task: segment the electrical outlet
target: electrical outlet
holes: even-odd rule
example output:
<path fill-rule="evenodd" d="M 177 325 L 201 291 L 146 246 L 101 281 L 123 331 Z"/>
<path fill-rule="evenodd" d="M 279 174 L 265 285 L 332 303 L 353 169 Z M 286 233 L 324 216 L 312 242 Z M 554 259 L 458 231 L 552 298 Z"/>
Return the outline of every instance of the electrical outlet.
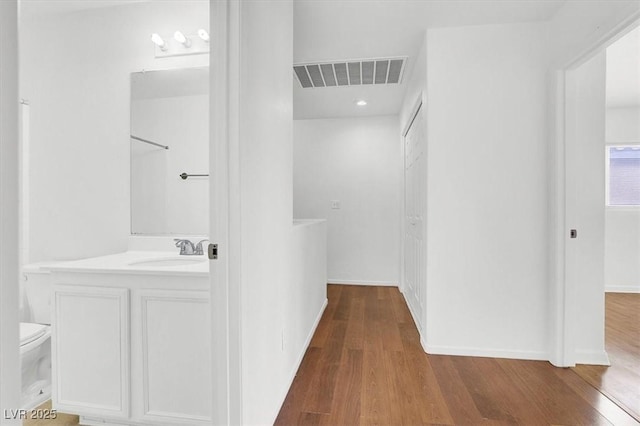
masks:
<path fill-rule="evenodd" d="M 331 200 L 331 208 L 334 209 L 340 209 L 340 201 L 338 200 Z"/>

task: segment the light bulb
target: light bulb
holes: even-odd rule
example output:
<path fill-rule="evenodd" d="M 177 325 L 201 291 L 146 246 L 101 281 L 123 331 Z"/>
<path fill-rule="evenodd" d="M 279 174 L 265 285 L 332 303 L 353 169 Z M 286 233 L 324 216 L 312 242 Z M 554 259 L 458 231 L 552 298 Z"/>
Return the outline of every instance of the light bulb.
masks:
<path fill-rule="evenodd" d="M 209 42 L 210 38 L 208 33 L 207 31 L 203 29 L 199 29 L 198 32 L 198 36 L 203 40 L 206 42 Z"/>
<path fill-rule="evenodd" d="M 174 34 L 174 39 L 185 46 L 187 48 L 191 46 L 191 40 L 185 36 L 182 32 L 178 31 L 177 30 Z"/>
<path fill-rule="evenodd" d="M 151 41 L 159 47 L 162 51 L 166 51 L 167 47 L 165 42 L 159 34 L 155 33 L 153 33 L 151 37 Z"/>
<path fill-rule="evenodd" d="M 368 103 L 364 100 L 358 100 L 356 103 L 357 106 L 366 106 L 367 104 Z"/>

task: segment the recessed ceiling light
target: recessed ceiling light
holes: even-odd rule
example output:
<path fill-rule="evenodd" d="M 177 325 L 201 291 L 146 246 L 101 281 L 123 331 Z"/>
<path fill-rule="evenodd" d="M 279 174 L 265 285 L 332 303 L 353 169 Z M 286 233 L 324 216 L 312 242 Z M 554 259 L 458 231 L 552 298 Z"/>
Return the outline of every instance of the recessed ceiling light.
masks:
<path fill-rule="evenodd" d="M 367 104 L 368 103 L 364 100 L 358 100 L 356 103 L 357 106 L 366 106 Z"/>

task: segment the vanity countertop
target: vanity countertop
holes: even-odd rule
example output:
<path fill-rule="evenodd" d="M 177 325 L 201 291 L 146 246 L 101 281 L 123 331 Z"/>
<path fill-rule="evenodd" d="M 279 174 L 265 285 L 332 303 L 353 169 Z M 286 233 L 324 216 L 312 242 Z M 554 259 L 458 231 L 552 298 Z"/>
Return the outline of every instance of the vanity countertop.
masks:
<path fill-rule="evenodd" d="M 152 251 L 128 251 L 110 255 L 63 262 L 57 262 L 45 268 L 53 272 L 73 272 L 126 274 L 196 276 L 209 277 L 209 263 L 205 255 L 180 255 L 176 252 Z"/>

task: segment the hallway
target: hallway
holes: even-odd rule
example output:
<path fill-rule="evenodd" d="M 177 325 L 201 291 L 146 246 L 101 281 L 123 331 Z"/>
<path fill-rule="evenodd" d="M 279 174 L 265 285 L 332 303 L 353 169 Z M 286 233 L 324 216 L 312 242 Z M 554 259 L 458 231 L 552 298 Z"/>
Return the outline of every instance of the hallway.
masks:
<path fill-rule="evenodd" d="M 628 404 L 640 400 L 640 379 L 624 366 L 638 365 L 638 353 L 625 355 L 624 347 L 638 347 L 638 309 L 638 295 L 607 294 L 607 346 L 613 365 L 608 371 L 606 367 L 580 366 L 576 369 L 556 368 L 547 362 L 486 358 L 426 355 L 420 345 L 417 331 L 402 296 L 396 287 L 380 287 L 328 285 L 329 302 L 300 368 L 276 421 L 275 425 L 323 425 L 342 426 L 365 425 L 410 425 L 447 424 L 451 425 L 504 424 L 538 425 L 545 424 L 579 425 L 611 425 L 620 426 L 640 424 L 604 395 L 610 396 Z M 24 426 L 70 426 L 78 424 L 78 417 L 60 414 L 56 420 L 26 420 Z M 619 338 L 625 334 L 635 339 Z M 622 380 L 628 388 L 619 387 Z M 40 408 L 51 407 L 48 402 Z"/>
<path fill-rule="evenodd" d="M 547 362 L 487 358 L 426 355 L 420 346 L 418 334 L 402 296 L 396 287 L 377 287 L 328 285 L 329 304 L 322 318 L 276 421 L 276 425 L 397 425 L 440 424 L 473 425 L 483 423 L 494 424 L 633 425 L 640 424 L 576 374 L 572 369 L 556 368 Z"/>

